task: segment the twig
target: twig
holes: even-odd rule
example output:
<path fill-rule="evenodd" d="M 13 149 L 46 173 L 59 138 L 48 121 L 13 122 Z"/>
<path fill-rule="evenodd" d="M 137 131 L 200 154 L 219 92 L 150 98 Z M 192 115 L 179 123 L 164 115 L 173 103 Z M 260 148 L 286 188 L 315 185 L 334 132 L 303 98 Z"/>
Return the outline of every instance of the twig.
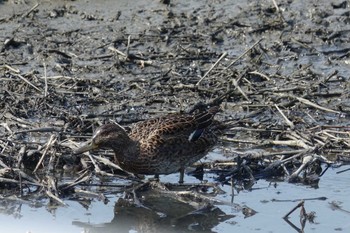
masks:
<path fill-rule="evenodd" d="M 20 74 L 10 73 L 13 75 L 20 78 L 21 79 L 31 86 L 39 92 L 42 92 L 42 90 L 41 90 L 33 84 L 27 79 L 21 75 Z"/>
<path fill-rule="evenodd" d="M 83 183 L 84 183 L 90 180 L 91 178 L 91 176 L 86 170 L 82 175 L 72 182 L 70 183 L 66 183 L 61 185 L 60 184 L 58 188 L 61 190 L 65 190 L 80 184 Z"/>
<path fill-rule="evenodd" d="M 0 182 L 3 183 L 10 183 L 19 184 L 19 181 L 14 179 L 4 178 L 0 177 Z"/>
<path fill-rule="evenodd" d="M 277 12 L 280 12 L 280 10 L 278 6 L 278 5 L 275 0 L 272 0 Z"/>
<path fill-rule="evenodd" d="M 80 189 L 76 188 L 74 189 L 74 193 L 82 197 L 84 197 L 97 198 L 105 203 L 109 201 L 108 200 L 106 196 L 102 193 L 98 193 L 90 191 Z"/>
<path fill-rule="evenodd" d="M 301 97 L 294 96 L 294 98 L 295 98 L 299 101 L 307 105 L 311 106 L 315 108 L 317 108 L 324 111 L 329 112 L 340 114 L 342 113 L 338 111 L 337 111 L 327 108 L 320 106 L 308 100 Z"/>
<path fill-rule="evenodd" d="M 249 72 L 249 74 L 254 74 L 259 76 L 262 77 L 268 81 L 271 79 L 268 77 L 268 76 L 257 71 L 251 71 L 253 72 Z"/>
<path fill-rule="evenodd" d="M 19 181 L 14 179 L 4 178 L 0 177 L 0 182 L 3 183 L 11 183 L 18 184 L 19 186 Z M 26 181 L 22 181 L 22 184 L 31 185 L 38 186 L 42 187 L 43 185 L 38 183 L 34 183 Z"/>
<path fill-rule="evenodd" d="M 349 168 L 336 172 L 336 174 L 339 174 L 350 170 L 350 168 Z"/>
<path fill-rule="evenodd" d="M 292 156 L 285 159 L 277 160 L 276 160 L 267 166 L 264 170 L 264 172 L 268 172 L 273 171 L 278 167 L 281 166 L 283 166 L 290 161 L 303 155 L 304 154 L 305 154 L 310 150 L 303 150 L 298 153 Z M 289 174 L 289 172 L 286 172 L 286 174 Z M 289 153 L 284 153 L 287 154 Z"/>
<path fill-rule="evenodd" d="M 251 102 L 251 101 L 247 95 L 245 93 L 240 87 L 238 84 L 237 80 L 236 79 L 232 79 L 232 83 L 236 88 L 243 96 L 247 101 Z"/>
<path fill-rule="evenodd" d="M 297 209 L 303 206 L 304 204 L 304 200 L 301 201 L 293 208 L 282 218 L 287 219 L 289 216 L 291 214 Z"/>
<path fill-rule="evenodd" d="M 267 145 L 271 144 L 274 145 L 282 145 L 291 146 L 300 147 L 305 149 L 309 149 L 312 148 L 303 141 L 301 140 L 271 140 L 267 140 L 262 144 Z"/>
<path fill-rule="evenodd" d="M 26 130 L 22 130 L 14 132 L 14 134 L 26 133 L 35 132 L 58 132 L 62 129 L 51 127 L 44 127 L 42 128 L 35 128 Z"/>
<path fill-rule="evenodd" d="M 48 87 L 47 76 L 46 63 L 45 62 L 43 63 L 44 69 L 44 74 L 45 86 L 44 93 L 44 97 L 46 97 L 48 93 Z"/>
<path fill-rule="evenodd" d="M 307 105 L 324 111 L 329 112 L 340 114 L 343 112 L 336 111 L 325 107 L 323 107 L 312 102 L 311 101 L 304 98 L 300 97 L 290 94 L 274 94 L 276 95 L 284 97 L 288 97 L 298 100 L 298 101 Z"/>
<path fill-rule="evenodd" d="M 54 79 L 63 79 L 78 80 L 85 80 L 84 78 L 74 77 L 69 76 L 57 75 L 58 76 L 44 77 L 38 77 L 41 79 L 45 79 L 49 80 Z"/>
<path fill-rule="evenodd" d="M 231 189 L 231 202 L 233 205 L 234 201 L 234 179 L 232 175 L 231 177 L 230 183 Z"/>
<path fill-rule="evenodd" d="M 46 190 L 46 192 L 47 196 L 48 196 L 52 199 L 64 206 L 68 206 L 68 204 L 67 204 L 62 200 L 58 197 L 53 194 L 50 190 Z"/>
<path fill-rule="evenodd" d="M 22 19 L 26 17 L 32 12 L 39 6 L 39 3 L 36 3 L 29 11 L 23 14 L 21 18 L 22 18 Z"/>
<path fill-rule="evenodd" d="M 120 55 L 126 58 L 128 57 L 127 54 L 126 54 L 119 50 L 115 48 L 110 46 L 109 48 L 108 46 L 108 49 L 114 52 L 115 52 Z"/>
<path fill-rule="evenodd" d="M 220 57 L 212 66 L 203 76 L 196 84 L 197 87 L 207 75 L 215 68 L 222 59 L 226 57 L 228 53 L 226 52 L 224 52 Z"/>
<path fill-rule="evenodd" d="M 100 168 L 93 157 L 90 152 L 87 152 L 87 154 L 91 161 L 94 166 L 96 174 L 97 173 L 101 173 L 101 169 Z"/>
<path fill-rule="evenodd" d="M 233 61 L 225 68 L 223 69 L 224 71 L 231 67 L 233 65 L 245 55 L 249 52 L 258 44 L 264 39 L 262 38 L 261 38 L 242 54 Z"/>
<path fill-rule="evenodd" d="M 293 182 L 299 175 L 304 169 L 307 166 L 313 162 L 317 160 L 318 159 L 314 157 L 316 156 L 309 155 L 304 157 L 301 165 L 289 178 L 289 182 Z"/>
<path fill-rule="evenodd" d="M 15 73 L 20 73 L 20 70 L 16 68 L 10 66 L 6 64 L 2 67 L 6 68 L 11 71 Z"/>
<path fill-rule="evenodd" d="M 322 82 L 325 83 L 329 81 L 332 77 L 338 74 L 338 70 L 336 70 L 333 72 L 325 78 Z"/>
<path fill-rule="evenodd" d="M 130 54 L 129 53 L 130 49 L 131 35 L 129 35 L 128 38 L 126 51 L 126 55 L 128 58 Z"/>
<path fill-rule="evenodd" d="M 334 210 L 339 210 L 345 213 L 350 214 L 350 211 L 343 209 L 340 205 L 340 204 L 335 201 L 330 202 L 332 203 L 328 203 L 331 205 L 331 209 Z"/>
<path fill-rule="evenodd" d="M 126 173 L 131 176 L 135 176 L 131 173 L 126 171 L 116 164 L 112 162 L 108 159 L 101 157 L 92 155 L 95 159 L 100 161 L 101 162 L 106 165 L 114 168 L 118 170 L 120 170 Z M 123 178 L 125 178 L 124 176 Z"/>
<path fill-rule="evenodd" d="M 275 105 L 276 109 L 277 109 L 284 119 L 287 124 L 288 125 L 289 125 L 292 130 L 294 128 L 294 126 L 293 122 L 290 121 L 280 109 L 276 103 Z"/>
<path fill-rule="evenodd" d="M 57 139 L 55 135 L 51 135 L 49 139 L 45 149 L 40 159 L 35 168 L 33 172 L 35 173 L 39 167 L 42 163 L 49 149 L 56 140 Z"/>
<path fill-rule="evenodd" d="M 39 181 L 30 176 L 20 169 L 16 169 L 18 168 L 14 169 L 13 170 L 13 171 L 18 172 L 22 178 L 23 178 L 29 181 L 37 186 L 43 186 Z"/>

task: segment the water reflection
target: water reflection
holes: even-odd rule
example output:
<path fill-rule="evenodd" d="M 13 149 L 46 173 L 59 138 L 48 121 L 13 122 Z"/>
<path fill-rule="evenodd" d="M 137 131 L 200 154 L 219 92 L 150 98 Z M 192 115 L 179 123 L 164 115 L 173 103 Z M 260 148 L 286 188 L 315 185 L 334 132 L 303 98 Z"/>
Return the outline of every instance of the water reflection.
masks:
<path fill-rule="evenodd" d="M 112 221 L 108 223 L 94 224 L 85 223 L 76 221 L 72 224 L 85 228 L 90 232 L 161 232 L 214 232 L 212 229 L 220 223 L 234 217 L 234 215 L 228 215 L 219 208 L 208 201 L 197 196 L 195 200 L 189 201 L 188 196 L 185 201 L 181 196 L 165 194 L 156 190 L 148 190 L 144 192 L 136 194 L 137 199 L 132 201 L 128 198 L 119 198 L 114 207 L 114 217 Z"/>

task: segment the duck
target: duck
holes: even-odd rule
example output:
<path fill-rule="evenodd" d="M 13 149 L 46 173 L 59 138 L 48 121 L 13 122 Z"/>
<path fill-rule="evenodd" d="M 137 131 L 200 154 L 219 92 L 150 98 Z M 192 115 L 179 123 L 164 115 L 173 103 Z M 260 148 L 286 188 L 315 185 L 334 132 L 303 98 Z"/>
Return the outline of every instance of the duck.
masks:
<path fill-rule="evenodd" d="M 157 178 L 161 175 L 165 175 L 180 172 L 179 182 L 181 185 L 184 181 L 184 169 L 204 157 L 218 142 L 217 130 L 214 123 L 214 117 L 220 110 L 219 106 L 212 107 L 198 110 L 193 113 L 177 113 L 169 114 L 137 122 L 131 125 L 128 130 L 117 123 L 111 123 L 105 124 L 97 128 L 93 134 L 92 139 L 83 146 L 75 150 L 74 154 L 80 154 L 89 151 L 99 149 L 112 149 L 114 152 L 114 163 L 126 171 L 134 174 L 153 175 Z"/>

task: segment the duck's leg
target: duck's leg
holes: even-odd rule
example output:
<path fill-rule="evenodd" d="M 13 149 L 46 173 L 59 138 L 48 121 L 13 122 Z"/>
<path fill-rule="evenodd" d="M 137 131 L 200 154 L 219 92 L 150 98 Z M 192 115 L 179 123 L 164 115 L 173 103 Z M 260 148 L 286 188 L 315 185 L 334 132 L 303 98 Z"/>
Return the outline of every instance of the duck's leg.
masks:
<path fill-rule="evenodd" d="M 180 171 L 180 174 L 179 183 L 182 184 L 184 183 L 184 168 L 180 168 L 179 173 Z"/>
<path fill-rule="evenodd" d="M 148 182 L 159 182 L 160 181 L 159 176 L 159 174 L 155 174 L 154 177 L 150 177 L 148 180 Z"/>
<path fill-rule="evenodd" d="M 154 175 L 154 179 L 157 181 L 159 181 L 159 174 L 155 174 L 157 175 Z"/>

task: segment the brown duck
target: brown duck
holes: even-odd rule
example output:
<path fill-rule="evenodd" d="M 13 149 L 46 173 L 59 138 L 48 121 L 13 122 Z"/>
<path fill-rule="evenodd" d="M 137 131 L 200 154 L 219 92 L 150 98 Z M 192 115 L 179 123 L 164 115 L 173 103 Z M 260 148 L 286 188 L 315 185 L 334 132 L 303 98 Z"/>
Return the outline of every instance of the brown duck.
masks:
<path fill-rule="evenodd" d="M 180 171 L 180 176 L 179 183 L 183 183 L 184 173 L 184 169 L 188 166 L 205 156 L 210 149 L 216 144 L 217 140 L 214 127 L 212 125 L 215 114 L 219 111 L 219 107 L 214 106 L 207 110 L 203 110 L 195 114 L 172 114 L 139 122 L 132 125 L 130 131 L 128 132 L 118 124 L 109 124 L 103 125 L 97 129 L 93 135 L 91 142 L 75 151 L 76 155 L 93 149 L 104 148 L 112 149 L 115 153 L 115 163 L 125 170 L 132 173 L 138 174 L 151 175 L 170 174 Z"/>

